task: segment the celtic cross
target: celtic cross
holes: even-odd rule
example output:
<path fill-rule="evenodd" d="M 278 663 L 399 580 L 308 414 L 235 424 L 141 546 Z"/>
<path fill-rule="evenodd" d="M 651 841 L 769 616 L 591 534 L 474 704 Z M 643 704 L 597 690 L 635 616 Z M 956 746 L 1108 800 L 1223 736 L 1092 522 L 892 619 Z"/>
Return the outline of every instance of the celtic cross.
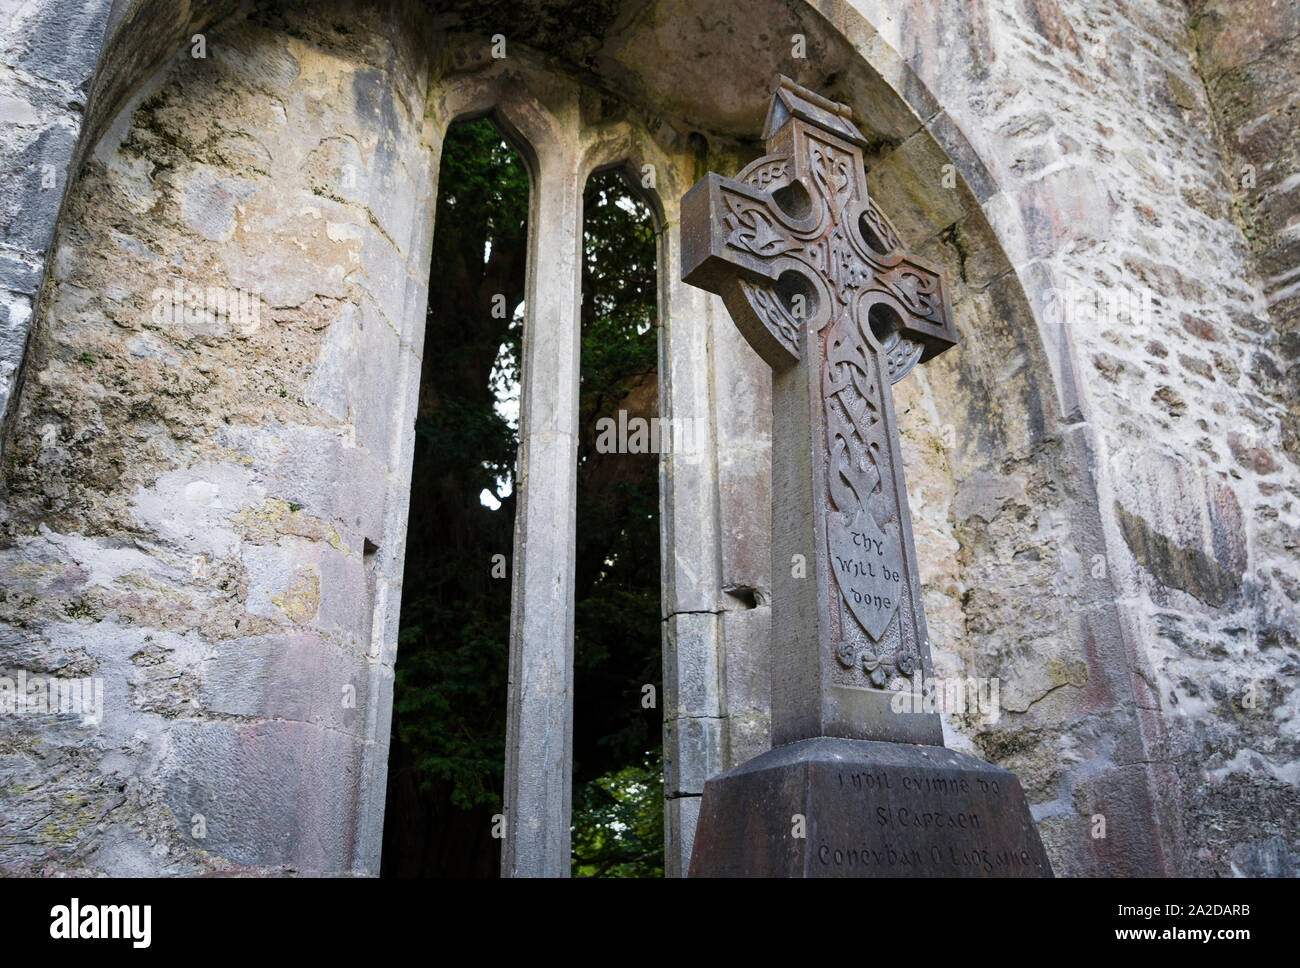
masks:
<path fill-rule="evenodd" d="M 682 200 L 683 280 L 721 296 L 736 326 L 773 372 L 772 510 L 773 636 L 772 740 L 774 747 L 817 736 L 943 745 L 937 714 L 893 712 L 890 689 L 933 676 L 891 387 L 913 369 L 955 344 L 956 334 L 938 270 L 904 250 L 895 230 L 867 192 L 864 159 L 867 142 L 851 121 L 851 110 L 781 77 L 777 80 L 764 131 L 767 153 L 730 179 L 710 172 Z"/>

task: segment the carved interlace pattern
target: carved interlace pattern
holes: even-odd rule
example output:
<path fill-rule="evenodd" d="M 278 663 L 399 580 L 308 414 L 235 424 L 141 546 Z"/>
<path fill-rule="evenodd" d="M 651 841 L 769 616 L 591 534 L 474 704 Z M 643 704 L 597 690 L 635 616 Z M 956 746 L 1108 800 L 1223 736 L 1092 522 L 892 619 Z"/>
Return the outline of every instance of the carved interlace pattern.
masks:
<path fill-rule="evenodd" d="M 727 244 L 741 250 L 746 250 L 765 258 L 771 258 L 799 248 L 799 243 L 778 229 L 772 216 L 760 206 L 745 198 L 738 196 L 729 196 L 728 201 L 730 212 L 725 218 L 729 231 Z"/>
<path fill-rule="evenodd" d="M 923 345 L 907 339 L 899 337 L 895 334 L 885 346 L 886 362 L 891 383 L 896 383 L 905 376 L 919 361 L 923 351 Z"/>
<path fill-rule="evenodd" d="M 853 198 L 854 173 L 851 167 L 852 158 L 849 154 L 812 139 L 810 146 L 813 181 L 829 205 L 833 219 L 839 226 L 846 205 Z"/>
<path fill-rule="evenodd" d="M 882 477 L 877 455 L 888 446 L 880 398 L 880 388 L 865 350 L 867 344 L 851 314 L 841 314 L 826 337 L 826 364 L 823 380 L 827 438 L 830 446 L 829 496 L 834 508 L 850 518 L 861 508 L 873 514 L 877 524 L 883 527 L 892 515 L 873 507 L 872 495 L 878 491 Z"/>
<path fill-rule="evenodd" d="M 770 287 L 758 286 L 741 279 L 742 290 L 753 308 L 766 323 L 769 329 L 777 333 L 790 348 L 797 353 L 800 324 L 782 304 Z"/>
<path fill-rule="evenodd" d="M 806 143 L 808 160 L 800 179 L 812 208 L 797 217 L 777 204 L 778 192 L 793 182 L 795 166 L 785 154 L 761 158 L 739 174 L 736 180 L 765 194 L 761 198 L 727 191 L 722 216 L 726 229 L 726 245 L 751 257 L 785 263 L 822 282 L 819 299 L 829 297 L 833 304 L 818 313 L 817 326 L 829 326 L 821 340 L 825 350 L 822 387 L 829 462 L 827 472 L 829 509 L 844 528 L 859 527 L 870 517 L 870 531 L 882 537 L 901 533 L 900 510 L 893 499 L 883 381 L 897 382 L 919 362 L 924 346 L 895 332 L 885 337 L 877 362 L 866 310 L 886 293 L 906 312 L 921 319 L 940 320 L 937 280 L 916 272 L 903 255 L 896 232 L 871 199 L 858 195 L 860 156 L 810 135 Z M 845 600 L 840 622 L 855 623 L 869 638 L 857 647 L 845 639 L 837 643 L 836 658 L 846 669 L 858 669 L 874 686 L 881 687 L 891 672 L 910 677 L 917 666 L 906 635 L 886 635 L 887 625 L 869 630 Z M 797 317 L 777 293 L 773 282 L 740 278 L 740 289 L 757 320 L 798 359 L 801 355 L 802 329 L 811 320 Z M 874 639 L 880 647 L 866 647 Z"/>
<path fill-rule="evenodd" d="M 876 206 L 873 200 L 869 199 L 863 216 L 869 226 L 885 247 L 885 252 L 892 251 L 900 247 L 900 242 L 888 221 Z"/>
<path fill-rule="evenodd" d="M 766 190 L 771 183 L 778 181 L 788 181 L 788 173 L 789 169 L 788 160 L 783 157 L 768 157 L 759 160 L 757 167 L 752 166 L 746 170 L 747 175 L 742 174 L 740 180 L 752 187 L 762 190 Z"/>

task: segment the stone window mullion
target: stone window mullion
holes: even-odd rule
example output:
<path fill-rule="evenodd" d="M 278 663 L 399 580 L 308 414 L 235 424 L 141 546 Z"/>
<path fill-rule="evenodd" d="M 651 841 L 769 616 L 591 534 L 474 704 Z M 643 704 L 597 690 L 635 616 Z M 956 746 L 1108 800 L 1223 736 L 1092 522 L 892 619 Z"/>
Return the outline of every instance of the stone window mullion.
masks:
<path fill-rule="evenodd" d="M 568 876 L 570 872 L 575 528 L 580 337 L 583 165 L 576 135 L 538 147 L 530 204 L 528 272 L 521 364 L 520 421 L 512 599 L 505 796 L 506 830 L 502 856 L 502 876 Z"/>

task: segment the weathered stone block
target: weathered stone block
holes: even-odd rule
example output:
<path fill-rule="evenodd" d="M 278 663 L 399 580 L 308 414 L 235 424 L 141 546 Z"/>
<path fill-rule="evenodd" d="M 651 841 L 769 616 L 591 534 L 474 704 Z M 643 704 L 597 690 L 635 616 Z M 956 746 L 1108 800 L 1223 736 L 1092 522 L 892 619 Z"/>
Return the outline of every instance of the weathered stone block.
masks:
<path fill-rule="evenodd" d="M 726 719 L 714 717 L 679 717 L 664 720 L 664 772 L 665 796 L 701 793 L 708 778 L 722 771 L 725 764 L 725 741 Z"/>
<path fill-rule="evenodd" d="M 770 440 L 758 440 L 754 446 L 720 449 L 717 455 L 719 502 L 721 518 L 720 536 L 722 544 L 722 586 L 725 592 L 736 589 L 755 590 L 763 597 L 769 596 L 772 587 L 770 535 L 771 525 L 771 473 Z"/>
<path fill-rule="evenodd" d="M 78 88 L 86 86 L 92 76 L 103 41 L 104 29 L 113 0 L 50 0 L 44 3 L 4 12 L 7 26 L 0 38 L 0 60 L 40 77 Z"/>
<path fill-rule="evenodd" d="M 967 214 L 956 191 L 935 188 L 944 184 L 944 165 L 951 163 L 929 131 L 920 131 L 913 135 L 885 159 L 873 165 L 867 175 L 868 190 L 872 198 L 878 198 L 905 244 L 912 247 L 920 247 L 933 233 L 933 227 L 946 228 Z"/>
<path fill-rule="evenodd" d="M 310 380 L 304 392 L 304 399 L 308 404 L 318 407 L 340 421 L 346 420 L 348 413 L 350 377 L 356 372 L 360 313 L 355 303 L 345 303 L 331 324 L 321 345 Z"/>
<path fill-rule="evenodd" d="M 400 337 L 387 320 L 373 308 L 368 300 L 363 300 L 349 389 L 349 402 L 354 418 L 356 442 L 387 467 L 394 461 L 393 446 L 398 437 L 398 428 L 394 426 L 394 414 L 403 410 L 397 395 L 402 385 L 399 381 L 402 367 Z"/>
<path fill-rule="evenodd" d="M 166 800 L 185 844 L 235 864 L 303 873 L 343 871 L 349 869 L 353 829 L 352 800 L 334 791 L 353 788 L 359 748 L 352 739 L 333 729 L 297 722 L 264 722 L 245 726 L 221 722 L 180 722 L 170 732 L 170 754 L 162 776 Z"/>
<path fill-rule="evenodd" d="M 700 796 L 678 796 L 665 799 L 665 876 L 670 878 L 685 877 L 688 871 L 696 824 L 699 816 Z"/>
<path fill-rule="evenodd" d="M 820 738 L 778 748 L 711 780 L 705 790 L 691 858 L 691 877 L 806 877 L 879 876 L 934 877 L 1053 876 L 1016 775 L 945 748 Z"/>
<path fill-rule="evenodd" d="M 742 714 L 766 716 L 770 710 L 771 696 L 771 658 L 772 642 L 770 605 L 729 610 L 721 614 L 721 628 L 725 682 L 725 710 L 732 717 Z"/>
<path fill-rule="evenodd" d="M 371 606 L 372 596 L 369 570 L 361 547 L 347 549 L 345 553 L 332 547 L 325 547 L 320 550 L 320 602 L 316 627 L 339 633 L 349 649 L 364 655 L 369 649 L 371 630 Z"/>
<path fill-rule="evenodd" d="M 14 155 L 0 168 L 0 206 L 8 215 L 0 224 L 0 242 L 33 254 L 45 253 L 52 240 L 66 182 L 62 176 L 76 144 L 79 128 L 74 124 L 55 123 L 30 133 L 20 146 L 9 146 Z M 47 172 L 55 173 L 54 183 L 47 186 Z"/>
<path fill-rule="evenodd" d="M 282 634 L 230 640 L 219 643 L 203 663 L 200 699 L 203 710 L 227 715 L 310 723 L 356 735 L 362 732 L 358 711 L 366 709 L 368 684 L 367 665 L 362 658 L 313 634 Z"/>
<path fill-rule="evenodd" d="M 770 716 L 765 714 L 730 714 L 727 719 L 727 756 L 723 767 L 730 769 L 768 751 L 771 747 L 771 727 Z"/>
<path fill-rule="evenodd" d="M 722 712 L 722 699 L 718 675 L 720 654 L 719 620 L 717 615 L 710 613 L 687 613 L 671 616 L 665 623 L 665 666 L 664 704 L 666 717 L 687 716 L 719 716 Z"/>

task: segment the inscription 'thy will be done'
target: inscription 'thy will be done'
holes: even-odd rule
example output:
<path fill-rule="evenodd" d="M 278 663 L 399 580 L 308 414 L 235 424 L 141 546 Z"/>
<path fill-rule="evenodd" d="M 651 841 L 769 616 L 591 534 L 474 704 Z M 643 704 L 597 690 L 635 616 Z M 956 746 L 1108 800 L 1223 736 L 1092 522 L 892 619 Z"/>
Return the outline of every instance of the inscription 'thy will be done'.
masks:
<path fill-rule="evenodd" d="M 852 579 L 859 579 L 869 586 L 876 585 L 887 588 L 901 584 L 901 571 L 891 568 L 885 559 L 883 541 L 863 533 L 850 530 L 850 536 L 855 546 L 864 550 L 865 554 L 845 559 L 840 556 L 839 566 Z M 850 587 L 850 592 L 856 603 L 872 605 L 877 608 L 889 608 L 898 598 L 897 587 L 893 589 L 892 594 L 861 594 L 857 588 Z"/>
<path fill-rule="evenodd" d="M 845 601 L 856 618 L 873 640 L 879 641 L 899 605 L 902 580 L 902 564 L 896 542 L 892 541 L 883 533 L 869 514 L 859 512 L 849 527 L 844 527 L 837 515 L 832 515 L 828 534 L 833 567 Z"/>

